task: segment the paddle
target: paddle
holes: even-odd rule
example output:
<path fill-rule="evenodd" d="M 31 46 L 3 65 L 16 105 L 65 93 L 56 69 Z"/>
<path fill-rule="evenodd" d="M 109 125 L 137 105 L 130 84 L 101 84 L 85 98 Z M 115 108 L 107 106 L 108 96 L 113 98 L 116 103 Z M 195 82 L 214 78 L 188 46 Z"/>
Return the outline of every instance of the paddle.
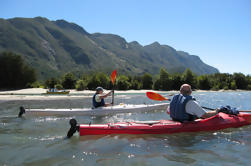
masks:
<path fill-rule="evenodd" d="M 164 101 L 165 100 L 170 101 L 170 99 L 166 98 L 159 94 L 154 92 L 146 92 L 146 96 L 150 99 L 160 101 Z M 202 106 L 202 108 L 209 110 L 216 110 L 214 108 L 210 108 Z M 239 110 L 239 112 L 251 112 L 251 110 Z"/>
<path fill-rule="evenodd" d="M 146 92 L 146 96 L 150 99 L 158 101 L 164 101 L 165 100 L 170 101 L 170 99 L 166 98 L 159 94 L 154 92 Z"/>
<path fill-rule="evenodd" d="M 112 100 L 112 106 L 114 103 L 114 86 L 116 79 L 117 72 L 115 69 L 111 74 L 111 79 L 113 87 Z"/>
<path fill-rule="evenodd" d="M 210 110 L 216 110 L 214 108 L 210 108 L 202 106 L 202 108 Z M 251 112 L 251 110 L 238 110 L 238 112 Z"/>

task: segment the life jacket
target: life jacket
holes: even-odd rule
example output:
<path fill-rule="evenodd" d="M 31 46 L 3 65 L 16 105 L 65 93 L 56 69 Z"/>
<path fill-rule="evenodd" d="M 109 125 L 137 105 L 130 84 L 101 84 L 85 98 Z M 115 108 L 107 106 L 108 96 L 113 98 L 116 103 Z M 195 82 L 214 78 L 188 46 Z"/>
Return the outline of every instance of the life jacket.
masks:
<path fill-rule="evenodd" d="M 196 119 L 196 117 L 197 116 L 186 113 L 185 107 L 188 101 L 191 100 L 196 100 L 191 96 L 185 96 L 181 94 L 177 94 L 179 95 L 175 95 L 170 103 L 170 115 L 173 120 L 176 121 L 182 122 L 187 121 L 192 121 Z"/>
<path fill-rule="evenodd" d="M 97 108 L 98 107 L 105 106 L 105 104 L 104 99 L 101 99 L 101 102 L 97 102 L 95 99 L 95 98 L 97 94 L 96 93 L 93 97 L 92 101 L 93 105 L 93 107 Z"/>

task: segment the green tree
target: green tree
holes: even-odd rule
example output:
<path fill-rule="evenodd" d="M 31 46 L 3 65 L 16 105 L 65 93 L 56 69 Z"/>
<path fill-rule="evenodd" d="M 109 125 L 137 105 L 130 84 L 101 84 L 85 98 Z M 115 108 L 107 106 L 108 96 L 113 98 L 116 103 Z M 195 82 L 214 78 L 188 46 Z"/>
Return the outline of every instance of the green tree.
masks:
<path fill-rule="evenodd" d="M 246 78 L 248 83 L 247 90 L 251 90 L 251 75 L 248 75 Z"/>
<path fill-rule="evenodd" d="M 160 71 L 160 81 L 159 79 L 160 83 L 160 89 L 163 90 L 171 90 L 172 88 L 172 81 L 171 76 L 165 69 L 161 68 Z"/>
<path fill-rule="evenodd" d="M 105 89 L 109 89 L 111 87 L 110 82 L 110 80 L 108 76 L 102 72 L 98 73 L 96 73 L 91 76 L 90 78 L 86 79 L 87 84 L 87 88 L 91 90 L 97 89 L 95 88 L 99 86 L 100 86 L 104 88 Z"/>
<path fill-rule="evenodd" d="M 152 77 L 149 73 L 145 73 L 142 77 L 143 90 L 144 89 L 152 89 L 153 83 Z"/>
<path fill-rule="evenodd" d="M 94 74 L 94 76 L 93 74 L 87 84 L 87 88 L 90 90 L 94 90 L 97 88 L 95 87 L 101 86 L 101 82 L 98 78 L 96 74 Z"/>
<path fill-rule="evenodd" d="M 177 74 L 173 74 L 171 80 L 172 78 L 172 90 L 179 90 L 182 84 L 183 84 L 182 77 L 180 74 L 176 73 Z"/>
<path fill-rule="evenodd" d="M 142 80 L 140 76 L 135 76 L 132 78 L 133 77 L 129 77 L 128 76 L 130 85 L 129 89 L 132 89 L 137 90 L 142 89 L 143 84 L 142 86 Z"/>
<path fill-rule="evenodd" d="M 138 90 L 142 88 L 142 83 L 137 80 L 132 80 L 130 84 L 130 86 L 131 84 L 130 89 Z"/>
<path fill-rule="evenodd" d="M 31 86 L 33 88 L 40 88 L 44 86 L 38 81 L 36 81 L 32 83 Z"/>
<path fill-rule="evenodd" d="M 198 88 L 203 90 L 207 90 L 211 89 L 211 85 L 209 79 L 207 75 L 200 75 L 202 76 L 198 76 L 197 79 Z"/>
<path fill-rule="evenodd" d="M 79 79 L 81 80 L 77 80 L 76 84 L 76 88 L 78 91 L 83 90 L 85 90 L 87 87 L 87 82 L 83 80 Z"/>
<path fill-rule="evenodd" d="M 245 75 L 241 73 L 234 73 L 233 76 L 234 81 L 235 79 L 237 89 L 247 89 L 248 81 L 246 79 Z"/>
<path fill-rule="evenodd" d="M 36 81 L 36 74 L 34 69 L 25 64 L 23 59 L 21 56 L 11 52 L 3 52 L 1 53 L 0 54 L 0 88 L 24 88 L 32 85 L 32 83 Z"/>
<path fill-rule="evenodd" d="M 187 68 L 182 75 L 182 81 L 187 84 L 191 85 L 192 88 L 197 88 L 196 85 L 196 78 L 195 74 L 191 73 L 193 72 L 188 68 Z"/>
<path fill-rule="evenodd" d="M 63 89 L 63 86 L 61 84 L 57 83 L 55 86 L 56 89 L 61 90 Z"/>
<path fill-rule="evenodd" d="M 230 89 L 235 90 L 237 89 L 237 87 L 235 82 L 234 79 L 231 83 Z"/>
<path fill-rule="evenodd" d="M 119 77 L 117 83 L 117 88 L 120 90 L 128 90 L 130 86 L 129 80 L 127 76 L 123 75 Z"/>
<path fill-rule="evenodd" d="M 63 77 L 62 80 L 62 84 L 63 88 L 68 89 L 74 89 L 75 87 L 76 79 L 73 73 L 69 72 L 70 73 L 66 73 Z"/>
<path fill-rule="evenodd" d="M 156 90 L 160 90 L 161 88 L 161 83 L 159 77 L 154 83 L 153 85 L 153 89 Z"/>
<path fill-rule="evenodd" d="M 232 77 L 230 74 L 224 73 L 217 73 L 209 76 L 210 80 L 212 80 L 212 89 L 214 90 L 225 89 L 229 89 L 231 87 L 231 83 Z"/>
<path fill-rule="evenodd" d="M 110 87 L 109 88 L 110 84 L 110 79 L 109 78 L 105 73 L 101 72 L 102 73 L 97 73 L 97 79 L 99 80 L 100 84 L 99 86 L 101 86 L 106 89 L 109 89 Z"/>
<path fill-rule="evenodd" d="M 50 88 L 55 88 L 55 85 L 59 83 L 59 81 L 55 78 L 50 78 L 46 80 L 45 83 L 45 87 Z"/>

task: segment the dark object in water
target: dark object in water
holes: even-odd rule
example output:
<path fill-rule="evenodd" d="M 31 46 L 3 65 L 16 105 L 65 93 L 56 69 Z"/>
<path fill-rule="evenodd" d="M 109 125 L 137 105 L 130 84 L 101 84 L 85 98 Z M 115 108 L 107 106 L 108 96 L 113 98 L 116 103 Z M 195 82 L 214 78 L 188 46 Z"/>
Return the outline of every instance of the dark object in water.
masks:
<path fill-rule="evenodd" d="M 18 117 L 22 117 L 22 116 L 25 112 L 25 110 L 23 106 L 21 106 L 20 109 L 18 116 Z"/>

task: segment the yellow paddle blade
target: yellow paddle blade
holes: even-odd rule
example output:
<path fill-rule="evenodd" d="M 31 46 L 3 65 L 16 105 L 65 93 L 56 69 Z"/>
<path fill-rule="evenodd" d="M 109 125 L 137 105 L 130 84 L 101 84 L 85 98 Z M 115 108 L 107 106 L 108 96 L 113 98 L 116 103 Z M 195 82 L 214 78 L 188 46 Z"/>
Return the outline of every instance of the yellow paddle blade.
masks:
<path fill-rule="evenodd" d="M 117 72 L 118 71 L 114 70 L 111 75 L 111 80 L 113 85 L 114 85 L 116 78 Z"/>
<path fill-rule="evenodd" d="M 168 100 L 170 99 L 166 98 L 159 94 L 154 92 L 146 92 L 146 96 L 150 99 L 159 101 Z"/>

